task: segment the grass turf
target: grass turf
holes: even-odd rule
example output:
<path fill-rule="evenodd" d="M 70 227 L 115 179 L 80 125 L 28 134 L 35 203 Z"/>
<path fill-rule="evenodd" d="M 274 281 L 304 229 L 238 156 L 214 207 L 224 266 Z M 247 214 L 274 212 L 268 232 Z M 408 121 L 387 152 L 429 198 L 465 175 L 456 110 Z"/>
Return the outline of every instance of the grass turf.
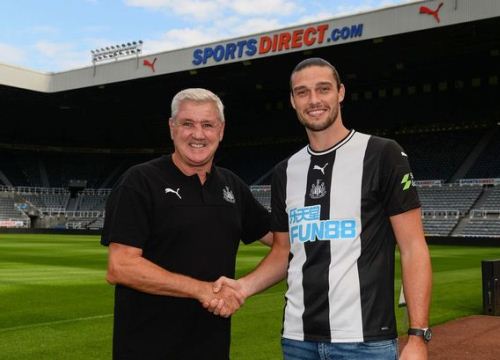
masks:
<path fill-rule="evenodd" d="M 0 234 L 0 358 L 8 360 L 21 359 L 53 360 L 62 359 L 111 359 L 111 348 L 113 289 L 104 280 L 106 264 L 106 249 L 100 245 L 97 236 L 10 234 Z M 434 282 L 431 315 L 431 324 L 435 325 L 453 319 L 482 312 L 481 277 L 481 259 L 500 258 L 500 247 L 431 246 Z M 281 357 L 279 342 L 283 305 L 284 284 L 280 283 L 263 293 L 248 299 L 244 307 L 233 318 L 231 359 L 242 360 L 277 359 Z M 237 271 L 238 276 L 250 271 L 268 251 L 263 245 L 241 246 L 238 258 Z M 405 330 L 403 309 L 396 309 L 400 332 Z M 399 271 L 397 266 L 395 286 L 398 291 L 400 286 Z"/>

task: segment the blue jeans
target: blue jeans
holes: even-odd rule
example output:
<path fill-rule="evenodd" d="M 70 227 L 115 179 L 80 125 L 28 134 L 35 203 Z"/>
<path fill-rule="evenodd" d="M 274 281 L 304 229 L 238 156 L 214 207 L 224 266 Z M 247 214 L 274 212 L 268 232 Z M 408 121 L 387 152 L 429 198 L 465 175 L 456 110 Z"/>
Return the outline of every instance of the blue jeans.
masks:
<path fill-rule="evenodd" d="M 337 343 L 323 342 L 301 341 L 286 339 L 282 339 L 283 360 L 377 360 L 398 360 L 398 344 L 397 339 L 379 341 L 355 343 Z"/>

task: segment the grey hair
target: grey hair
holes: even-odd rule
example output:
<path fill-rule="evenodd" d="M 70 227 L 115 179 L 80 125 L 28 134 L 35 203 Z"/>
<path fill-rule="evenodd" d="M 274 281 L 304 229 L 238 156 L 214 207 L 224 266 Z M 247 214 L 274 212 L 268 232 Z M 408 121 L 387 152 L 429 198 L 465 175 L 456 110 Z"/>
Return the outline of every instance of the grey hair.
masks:
<path fill-rule="evenodd" d="M 216 106 L 220 121 L 224 123 L 225 122 L 224 111 L 224 106 L 221 100 L 217 95 L 210 91 L 206 89 L 200 88 L 190 88 L 179 91 L 172 100 L 171 105 L 171 116 L 174 120 L 179 110 L 180 105 L 183 101 L 206 102 L 213 102 Z"/>

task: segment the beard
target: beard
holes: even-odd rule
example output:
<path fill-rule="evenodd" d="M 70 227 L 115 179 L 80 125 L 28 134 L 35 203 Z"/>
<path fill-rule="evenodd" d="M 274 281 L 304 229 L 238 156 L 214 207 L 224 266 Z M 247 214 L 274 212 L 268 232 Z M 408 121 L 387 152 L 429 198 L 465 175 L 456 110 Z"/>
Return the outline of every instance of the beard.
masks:
<path fill-rule="evenodd" d="M 307 129 L 314 132 L 319 132 L 327 129 L 334 124 L 338 117 L 339 113 L 339 109 L 337 107 L 332 110 L 332 112 L 325 120 L 316 122 L 308 121 L 301 113 L 297 112 L 297 116 L 299 120 L 300 123 Z"/>

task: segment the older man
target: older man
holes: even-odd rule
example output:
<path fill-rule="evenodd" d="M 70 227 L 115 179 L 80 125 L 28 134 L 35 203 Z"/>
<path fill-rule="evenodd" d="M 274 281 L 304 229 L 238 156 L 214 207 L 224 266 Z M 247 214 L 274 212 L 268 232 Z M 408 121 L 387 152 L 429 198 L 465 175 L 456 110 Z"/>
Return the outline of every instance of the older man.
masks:
<path fill-rule="evenodd" d="M 235 259 L 240 239 L 246 244 L 261 238 L 267 244 L 271 243 L 269 214 L 254 198 L 242 180 L 228 170 L 213 165 L 214 155 L 223 136 L 225 123 L 222 103 L 216 95 L 206 89 L 187 89 L 177 93 L 172 102 L 172 112 L 169 124 L 175 150 L 172 154 L 132 167 L 118 181 L 107 203 L 105 223 L 101 243 L 109 246 L 109 259 L 107 279 L 111 284 L 116 284 L 113 359 L 209 359 L 220 360 L 229 359 L 230 321 L 227 317 L 241 305 L 242 299 L 238 293 L 227 287 L 222 294 L 213 295 L 212 282 L 220 276 L 234 277 Z M 209 301 L 220 302 L 220 317 L 207 312 L 200 304 Z"/>

